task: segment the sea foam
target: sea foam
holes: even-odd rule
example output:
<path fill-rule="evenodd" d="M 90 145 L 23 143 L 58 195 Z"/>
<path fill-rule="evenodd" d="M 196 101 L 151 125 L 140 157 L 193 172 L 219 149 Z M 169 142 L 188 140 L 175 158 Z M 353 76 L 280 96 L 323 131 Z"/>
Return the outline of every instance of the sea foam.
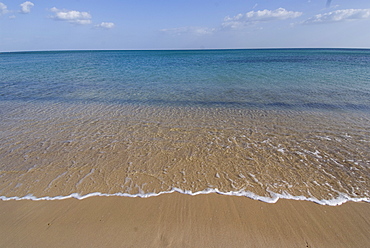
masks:
<path fill-rule="evenodd" d="M 366 202 L 370 203 L 370 198 L 357 198 L 351 197 L 346 194 L 341 193 L 338 197 L 331 199 L 318 199 L 313 197 L 299 196 L 294 196 L 290 194 L 285 193 L 281 194 L 269 191 L 270 197 L 256 195 L 255 193 L 248 191 L 235 191 L 223 192 L 217 189 L 213 189 L 209 188 L 202 191 L 193 192 L 188 190 L 183 190 L 178 188 L 174 188 L 169 191 L 164 191 L 157 193 L 134 194 L 122 193 L 115 193 L 111 194 L 98 192 L 91 193 L 83 195 L 77 193 L 73 193 L 69 195 L 63 196 L 55 196 L 51 197 L 49 196 L 37 197 L 31 194 L 22 197 L 14 196 L 12 197 L 0 196 L 0 200 L 7 201 L 14 200 L 18 201 L 21 200 L 44 201 L 59 200 L 63 200 L 73 198 L 80 200 L 86 199 L 86 198 L 99 196 L 102 197 L 110 197 L 114 196 L 135 198 L 136 197 L 142 198 L 146 198 L 158 196 L 163 194 L 178 193 L 190 195 L 194 196 L 215 193 L 222 195 L 231 196 L 242 196 L 247 197 L 251 199 L 261 201 L 267 203 L 276 203 L 280 199 L 307 201 L 313 202 L 322 205 L 334 206 L 338 206 L 343 204 L 347 202 Z"/>

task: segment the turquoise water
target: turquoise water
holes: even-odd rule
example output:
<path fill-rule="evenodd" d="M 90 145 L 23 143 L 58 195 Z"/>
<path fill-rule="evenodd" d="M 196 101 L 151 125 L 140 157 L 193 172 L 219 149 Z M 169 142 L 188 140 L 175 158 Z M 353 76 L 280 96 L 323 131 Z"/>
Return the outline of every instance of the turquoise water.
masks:
<path fill-rule="evenodd" d="M 183 106 L 221 106 L 266 109 L 282 109 L 351 110 L 370 111 L 370 50 L 310 49 L 287 49 L 285 50 L 220 50 L 198 51 L 77 51 L 10 53 L 0 54 L 0 100 L 25 101 L 82 102 L 128 103 L 156 105 Z"/>

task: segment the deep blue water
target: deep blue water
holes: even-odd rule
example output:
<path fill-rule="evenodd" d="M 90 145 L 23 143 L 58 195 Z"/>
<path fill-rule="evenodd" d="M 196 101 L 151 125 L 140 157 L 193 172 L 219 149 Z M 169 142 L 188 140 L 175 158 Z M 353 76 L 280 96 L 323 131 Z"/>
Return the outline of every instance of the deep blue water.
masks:
<path fill-rule="evenodd" d="M 292 109 L 370 111 L 370 50 L 342 49 L 265 49 L 261 50 L 212 50 L 180 51 L 75 51 L 0 53 L 0 101 L 10 101 L 77 102 L 86 103 L 90 102 L 143 104 L 177 106 L 194 106 L 211 107 L 215 106 L 266 109 Z"/>

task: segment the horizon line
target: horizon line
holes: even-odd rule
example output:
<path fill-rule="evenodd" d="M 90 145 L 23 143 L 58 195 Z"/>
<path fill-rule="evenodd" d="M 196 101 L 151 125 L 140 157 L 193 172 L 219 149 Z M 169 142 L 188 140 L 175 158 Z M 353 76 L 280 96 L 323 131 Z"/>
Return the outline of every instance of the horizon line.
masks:
<path fill-rule="evenodd" d="M 48 49 L 42 50 L 44 49 L 36 50 L 22 50 L 4 51 L 0 51 L 0 54 L 7 53 L 11 53 L 44 52 L 77 52 L 82 51 L 80 52 L 87 51 L 85 52 L 92 51 L 201 51 L 224 50 L 293 50 L 298 49 L 296 50 L 302 49 L 313 50 L 317 49 L 318 50 L 323 50 L 327 49 L 328 50 L 332 49 L 333 50 L 337 49 L 350 50 L 369 50 L 370 47 L 254 47 L 250 48 L 175 48 L 149 49 L 151 48 L 145 49 L 52 49 L 48 50 Z"/>

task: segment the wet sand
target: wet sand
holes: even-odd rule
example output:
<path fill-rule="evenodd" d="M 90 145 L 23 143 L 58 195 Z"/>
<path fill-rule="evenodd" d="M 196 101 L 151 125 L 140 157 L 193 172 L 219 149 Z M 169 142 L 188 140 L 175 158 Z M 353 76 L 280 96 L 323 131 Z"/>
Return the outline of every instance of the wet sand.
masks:
<path fill-rule="evenodd" d="M 270 204 L 242 197 L 213 194 L 192 196 L 175 193 L 148 198 L 106 197 L 92 197 L 82 200 L 72 199 L 48 201 L 0 201 L 0 247 L 366 247 L 370 246 L 370 204 L 349 202 L 337 207 L 324 206 L 305 201 L 281 200 L 274 204 Z"/>

